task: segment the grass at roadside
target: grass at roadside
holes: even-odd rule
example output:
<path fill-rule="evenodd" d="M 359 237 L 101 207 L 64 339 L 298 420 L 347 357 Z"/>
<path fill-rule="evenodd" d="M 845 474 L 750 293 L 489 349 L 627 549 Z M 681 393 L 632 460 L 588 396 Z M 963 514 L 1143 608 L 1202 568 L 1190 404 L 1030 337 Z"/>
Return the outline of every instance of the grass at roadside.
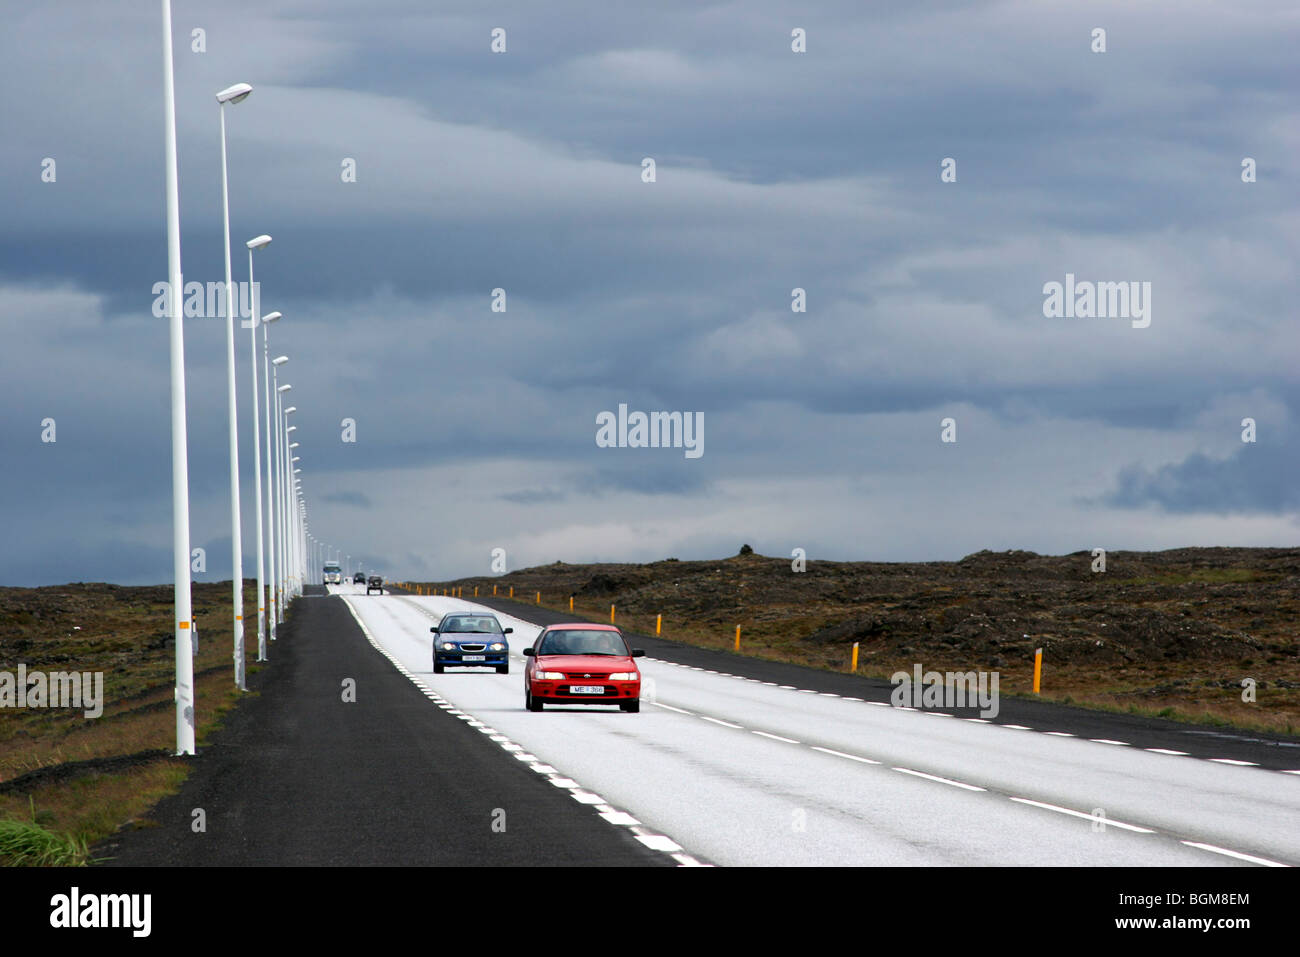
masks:
<path fill-rule="evenodd" d="M 147 812 L 159 799 L 179 788 L 187 773 L 184 759 L 175 758 L 174 656 L 171 588 L 75 584 L 36 589 L 0 588 L 0 670 L 14 672 L 20 662 L 30 670 L 104 672 L 103 715 L 89 720 L 77 709 L 5 709 L 0 712 L 0 826 L 11 839 L 0 839 L 0 866 L 53 861 L 41 855 L 55 854 L 61 864 L 86 863 L 86 849 L 121 827 L 148 826 Z M 194 584 L 193 603 L 199 646 L 195 659 L 197 741 L 202 747 L 229 710 L 247 695 L 234 690 L 231 638 L 232 603 L 229 583 Z M 256 657 L 256 626 L 245 640 L 247 657 Z M 256 584 L 245 588 L 244 608 L 256 607 Z M 259 667 L 250 659 L 249 676 Z"/>

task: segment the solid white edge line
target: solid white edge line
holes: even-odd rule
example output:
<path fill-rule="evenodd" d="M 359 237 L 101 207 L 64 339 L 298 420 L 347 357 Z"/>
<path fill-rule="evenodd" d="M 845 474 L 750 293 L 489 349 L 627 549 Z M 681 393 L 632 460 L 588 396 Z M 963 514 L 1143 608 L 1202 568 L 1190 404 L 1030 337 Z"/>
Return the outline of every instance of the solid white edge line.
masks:
<path fill-rule="evenodd" d="M 637 839 L 650 848 L 668 854 L 681 866 L 711 866 L 684 852 L 683 847 L 667 836 L 646 833 L 634 817 L 606 805 L 603 798 L 582 788 L 577 782 L 562 776 L 554 767 L 538 762 L 534 755 L 516 752 L 515 757 L 524 760 L 534 760 L 529 769 L 549 776 L 548 780 L 555 786 L 568 789 L 575 800 L 587 805 L 599 806 L 601 817 L 611 824 L 636 828 Z M 423 687 L 421 679 L 403 668 L 399 661 L 377 642 L 355 609 L 345 597 L 345 603 L 368 642 L 385 656 L 398 670 L 419 687 Z M 512 751 L 523 752 L 523 748 L 465 712 L 449 711 L 489 735 L 508 753 Z M 429 697 L 441 706 L 445 700 L 438 696 Z"/>

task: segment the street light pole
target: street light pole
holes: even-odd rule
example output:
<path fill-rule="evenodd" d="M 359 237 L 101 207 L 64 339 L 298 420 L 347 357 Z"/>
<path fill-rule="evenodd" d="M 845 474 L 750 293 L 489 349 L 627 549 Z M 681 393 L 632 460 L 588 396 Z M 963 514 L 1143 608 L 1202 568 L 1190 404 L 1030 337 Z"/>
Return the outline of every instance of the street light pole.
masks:
<path fill-rule="evenodd" d="M 240 83 L 221 91 L 216 96 L 219 104 L 221 148 L 222 194 L 226 291 L 228 404 L 232 526 L 233 643 L 234 679 L 237 688 L 245 691 L 244 658 L 242 539 L 238 452 L 237 412 L 233 309 L 234 303 L 230 242 L 225 107 L 227 103 L 239 103 L 251 93 L 251 85 Z"/>
<path fill-rule="evenodd" d="M 176 734 L 178 755 L 193 755 L 195 751 L 195 717 L 194 708 L 190 546 L 185 377 L 181 297 L 183 290 L 180 238 L 171 1 L 162 0 L 165 131 L 165 182 L 169 285 L 168 308 L 172 437 L 174 606 Z"/>
<path fill-rule="evenodd" d="M 278 385 L 278 367 L 289 360 L 287 356 L 280 356 L 272 361 L 275 377 L 273 434 L 275 443 L 273 456 L 268 453 L 269 465 L 272 469 L 272 477 L 267 500 L 274 502 L 274 519 L 271 526 L 272 548 L 275 558 L 272 588 L 275 599 L 275 624 L 280 625 L 284 619 L 284 599 L 282 584 L 285 574 L 285 560 L 282 531 L 284 505 L 281 493 L 281 457 L 280 428 L 281 424 L 280 401 L 285 387 Z"/>
<path fill-rule="evenodd" d="M 276 488 L 278 516 L 277 527 L 277 548 L 279 556 L 277 588 L 279 596 L 279 621 L 283 625 L 288 597 L 285 587 L 288 575 L 287 534 L 287 501 L 285 495 L 285 467 L 283 435 L 284 416 L 282 410 L 284 393 L 292 387 L 288 384 L 277 386 L 276 459 L 277 483 Z"/>
<path fill-rule="evenodd" d="M 250 363 L 252 374 L 254 467 L 256 502 L 255 512 L 256 526 L 258 596 L 257 601 L 258 622 L 257 627 L 258 648 L 257 661 L 267 661 L 266 583 L 264 563 L 264 531 L 261 468 L 261 444 L 259 414 L 258 374 L 256 362 L 257 328 L 260 323 L 260 297 L 254 278 L 253 250 L 263 248 L 271 242 L 271 236 L 263 235 L 246 242 L 249 259 L 249 281 L 253 307 L 252 324 L 250 328 Z"/>

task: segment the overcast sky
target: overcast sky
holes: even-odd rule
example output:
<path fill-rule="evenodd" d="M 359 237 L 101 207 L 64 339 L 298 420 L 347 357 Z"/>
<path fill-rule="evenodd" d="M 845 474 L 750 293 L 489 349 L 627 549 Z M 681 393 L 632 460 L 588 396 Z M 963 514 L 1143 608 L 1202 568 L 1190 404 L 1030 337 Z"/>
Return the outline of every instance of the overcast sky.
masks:
<path fill-rule="evenodd" d="M 440 578 L 489 573 L 492 548 L 506 549 L 508 569 L 554 561 L 635 561 L 805 549 L 809 559 L 948 560 L 985 548 L 1045 551 L 1295 544 L 1300 521 L 1299 253 L 1300 10 L 1294 2 L 772 2 L 236 2 L 173 2 L 183 265 L 186 281 L 222 280 L 218 89 L 248 81 L 253 96 L 227 110 L 235 280 L 247 280 L 244 239 L 272 234 L 256 263 L 264 307 L 286 315 L 271 331 L 274 353 L 287 353 L 312 530 L 394 578 Z M 6 4 L 0 43 L 0 433 L 4 584 L 171 581 L 171 475 L 167 323 L 153 316 L 154 283 L 166 279 L 160 5 L 156 1 Z M 193 545 L 207 549 L 206 581 L 231 577 L 225 320 L 186 320 Z M 626 408 L 702 414 L 703 450 L 598 447 L 597 415 Z M 1149 327 L 1122 318 L 1046 318 L 1044 284 L 1077 281 L 1150 283 Z M 236 329 L 246 576 L 254 576 L 249 331 Z M 955 419 L 957 442 L 940 441 L 943 419 Z M 355 419 L 357 442 L 343 442 L 342 419 Z M 794 288 L 806 290 L 806 312 L 791 311 Z M 955 159 L 956 182 L 941 181 L 943 159 Z M 1255 420 L 1257 442 L 1242 442 L 1244 418 Z M 56 420 L 56 442 L 41 441 L 45 418 Z M 806 53 L 791 50 L 794 29 L 806 31 Z"/>

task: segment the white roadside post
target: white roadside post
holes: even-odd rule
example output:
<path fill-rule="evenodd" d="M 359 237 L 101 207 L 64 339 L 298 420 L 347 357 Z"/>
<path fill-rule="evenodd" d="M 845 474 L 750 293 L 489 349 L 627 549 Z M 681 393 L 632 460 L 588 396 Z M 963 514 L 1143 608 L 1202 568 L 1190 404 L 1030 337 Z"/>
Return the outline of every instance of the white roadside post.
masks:
<path fill-rule="evenodd" d="M 234 681 L 237 688 L 245 691 L 244 658 L 242 531 L 239 477 L 236 385 L 234 334 L 234 296 L 231 260 L 225 110 L 226 103 L 236 104 L 243 101 L 252 92 L 252 86 L 240 82 L 217 93 L 216 98 L 219 104 L 221 147 L 222 195 L 226 292 L 228 409 L 232 527 L 233 641 Z"/>
<path fill-rule="evenodd" d="M 183 289 L 180 237 L 171 6 L 170 0 L 162 0 L 165 131 L 165 173 L 166 219 L 169 277 L 168 313 L 170 346 L 170 381 L 172 433 L 174 610 L 176 734 L 178 755 L 195 755 L 195 717 L 194 708 L 190 546 L 185 379 L 181 297 Z"/>
<path fill-rule="evenodd" d="M 260 323 L 260 298 L 254 278 L 253 250 L 263 248 L 271 242 L 270 235 L 262 235 L 246 242 L 249 259 L 249 281 L 253 306 L 253 314 L 250 329 L 250 364 L 252 373 L 253 421 L 253 443 L 256 504 L 255 508 L 258 594 L 257 601 L 258 623 L 257 627 L 258 649 L 257 658 L 258 662 L 267 660 L 267 646 L 266 583 L 264 559 L 264 526 L 262 492 L 258 376 L 256 361 L 257 355 L 257 328 Z"/>

